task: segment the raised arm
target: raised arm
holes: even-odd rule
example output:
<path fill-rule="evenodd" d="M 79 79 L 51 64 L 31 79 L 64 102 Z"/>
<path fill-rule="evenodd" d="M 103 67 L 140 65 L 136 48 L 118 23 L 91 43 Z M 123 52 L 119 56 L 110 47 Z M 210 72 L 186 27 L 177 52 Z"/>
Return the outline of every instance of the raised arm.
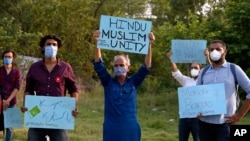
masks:
<path fill-rule="evenodd" d="M 145 55 L 145 60 L 146 68 L 150 68 L 151 67 L 152 59 L 152 51 L 151 47 L 153 42 L 154 42 L 155 38 L 154 34 L 152 33 L 154 32 L 150 32 L 149 35 L 150 44 L 149 42 L 148 52 L 146 56 Z"/>
<path fill-rule="evenodd" d="M 209 51 L 207 47 L 204 52 L 204 53 L 206 57 L 206 62 L 207 64 L 211 64 L 210 56 L 209 55 Z"/>
<path fill-rule="evenodd" d="M 101 57 L 101 49 L 99 48 L 97 48 L 97 44 L 100 33 L 100 31 L 98 30 L 96 30 L 93 35 L 94 40 L 96 45 L 94 56 L 95 62 L 99 62 Z"/>
<path fill-rule="evenodd" d="M 171 62 L 171 69 L 172 72 L 176 72 L 178 69 L 178 68 L 176 64 Z M 170 60 L 171 61 L 172 51 L 171 51 L 167 53 L 167 55 Z"/>

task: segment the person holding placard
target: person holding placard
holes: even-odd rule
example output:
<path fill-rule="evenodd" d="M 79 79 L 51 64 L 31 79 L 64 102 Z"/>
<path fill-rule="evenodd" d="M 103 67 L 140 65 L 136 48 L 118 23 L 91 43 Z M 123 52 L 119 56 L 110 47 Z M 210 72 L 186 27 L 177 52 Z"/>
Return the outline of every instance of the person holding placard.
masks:
<path fill-rule="evenodd" d="M 6 49 L 2 54 L 3 66 L 0 67 L 0 77 L 1 99 L 1 114 L 3 114 L 3 110 L 8 109 L 6 108 L 11 108 L 15 107 L 17 101 L 16 96 L 19 91 L 21 83 L 21 75 L 20 71 L 17 67 L 13 66 L 13 63 L 15 59 L 17 56 L 16 52 L 10 49 Z M 5 141 L 11 141 L 12 135 L 12 128 L 6 128 L 6 130 Z"/>
<path fill-rule="evenodd" d="M 155 38 L 152 32 L 149 35 L 149 39 L 150 41 L 147 55 L 145 57 L 145 62 L 136 73 L 134 73 L 131 77 L 127 76 L 127 72 L 129 71 L 130 67 L 130 60 L 128 56 L 123 54 L 115 56 L 113 62 L 114 68 L 114 77 L 109 74 L 102 60 L 101 52 L 100 48 L 96 47 L 95 52 L 93 64 L 94 65 L 94 69 L 98 75 L 104 88 L 104 95 L 105 99 L 104 102 L 105 106 L 104 111 L 103 136 L 103 141 L 141 141 L 141 130 L 140 126 L 138 122 L 137 115 L 136 103 L 137 91 L 138 88 L 145 78 L 150 71 L 151 65 L 151 57 L 152 55 L 151 50 L 151 46 L 155 39 Z M 96 44 L 101 31 L 98 30 L 94 32 L 94 39 Z"/>
<path fill-rule="evenodd" d="M 235 123 L 242 119 L 249 109 L 250 107 L 250 81 L 248 77 L 244 71 L 239 66 L 235 64 L 235 70 L 236 78 L 234 76 L 230 68 L 231 64 L 225 60 L 227 52 L 226 44 L 221 40 L 212 40 L 209 45 L 209 55 L 212 63 L 207 70 L 203 73 L 204 69 L 202 69 L 200 73 L 204 76 L 199 75 L 197 81 L 197 85 L 208 84 L 212 84 L 223 83 L 225 86 L 225 95 L 226 113 L 217 115 L 208 115 L 206 116 L 201 113 L 196 116 L 199 118 L 200 138 L 201 141 L 230 141 L 230 125 Z M 246 99 L 241 108 L 240 108 L 236 114 L 237 106 L 237 90 L 236 83 L 235 78 L 238 82 L 238 83 L 244 90 L 247 94 Z"/>
<path fill-rule="evenodd" d="M 70 95 L 70 96 L 75 98 L 77 104 L 78 98 L 78 93 L 79 95 L 78 89 L 76 84 L 76 80 L 74 75 L 73 70 L 70 64 L 60 60 L 57 57 L 57 53 L 58 49 L 62 46 L 62 41 L 60 37 L 52 34 L 53 35 L 47 35 L 41 38 L 39 45 L 41 49 L 41 52 L 44 56 L 43 60 L 41 60 L 32 64 L 27 74 L 26 78 L 26 82 L 24 100 L 23 105 L 20 109 L 24 112 L 28 110 L 25 106 L 25 95 L 49 96 L 58 97 L 62 97 L 66 96 L 67 91 Z M 28 133 L 28 141 L 43 141 L 48 134 L 50 140 L 55 141 L 68 141 L 67 131 L 63 129 L 58 129 L 36 128 L 29 128 Z M 72 109 L 72 114 L 75 118 L 78 113 L 77 107 L 74 108 L 76 109 Z"/>
<path fill-rule="evenodd" d="M 194 141 L 199 141 L 199 134 L 198 119 L 196 118 L 183 118 L 179 119 L 178 133 L 179 135 L 179 141 L 188 141 L 189 137 L 190 132 L 191 133 Z M 186 75 L 183 75 L 180 71 L 175 63 L 171 63 L 172 76 L 178 81 L 180 85 L 184 87 L 197 85 L 196 84 L 196 82 L 200 71 L 202 67 L 202 65 L 197 63 L 192 63 L 191 65 L 191 69 L 190 71 L 191 77 Z M 171 51 L 167 53 L 168 58 L 171 59 L 172 53 Z M 207 48 L 206 50 L 205 48 L 205 56 L 207 56 L 208 52 Z M 210 64 L 210 59 L 206 59 L 208 64 L 209 62 Z"/>

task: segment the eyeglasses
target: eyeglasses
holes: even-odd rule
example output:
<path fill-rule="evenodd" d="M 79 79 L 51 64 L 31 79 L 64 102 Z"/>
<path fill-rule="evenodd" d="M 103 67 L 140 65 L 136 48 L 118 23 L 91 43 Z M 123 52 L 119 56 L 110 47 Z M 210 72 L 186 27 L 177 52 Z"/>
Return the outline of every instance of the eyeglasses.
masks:
<path fill-rule="evenodd" d="M 124 67 L 126 65 L 122 64 L 116 64 L 113 66 L 118 67 Z"/>

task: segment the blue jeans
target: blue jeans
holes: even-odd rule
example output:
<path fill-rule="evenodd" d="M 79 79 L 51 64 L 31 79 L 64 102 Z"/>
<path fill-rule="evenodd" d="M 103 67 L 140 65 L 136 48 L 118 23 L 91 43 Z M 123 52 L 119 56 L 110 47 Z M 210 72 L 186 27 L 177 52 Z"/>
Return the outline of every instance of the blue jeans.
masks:
<path fill-rule="evenodd" d="M 230 141 L 230 124 L 225 123 L 223 124 L 213 124 L 204 122 L 199 120 L 200 136 L 200 140 L 203 141 Z"/>
<path fill-rule="evenodd" d="M 13 129 L 11 128 L 6 128 L 6 132 L 5 141 L 11 141 Z"/>
<path fill-rule="evenodd" d="M 50 138 L 50 141 L 68 141 L 68 137 L 67 132 L 66 130 L 58 129 L 51 129 L 35 128 L 29 128 L 28 133 L 28 141 L 46 141 L 45 137 L 47 134 Z"/>
<path fill-rule="evenodd" d="M 189 137 L 190 132 L 191 133 L 193 138 L 193 141 L 200 141 L 199 138 L 199 130 L 198 119 L 196 118 L 181 118 L 183 119 L 179 119 L 179 141 L 188 141 Z"/>

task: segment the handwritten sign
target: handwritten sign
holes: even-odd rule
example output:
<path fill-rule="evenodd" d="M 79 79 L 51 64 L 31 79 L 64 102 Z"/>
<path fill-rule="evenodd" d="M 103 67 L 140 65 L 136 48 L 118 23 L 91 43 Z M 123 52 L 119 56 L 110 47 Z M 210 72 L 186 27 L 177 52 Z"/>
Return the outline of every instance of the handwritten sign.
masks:
<path fill-rule="evenodd" d="M 178 88 L 179 111 L 180 118 L 190 118 L 195 117 L 200 113 L 202 113 L 202 115 L 212 115 L 225 114 L 226 112 L 225 88 L 225 87 L 223 83 L 219 84 L 199 85 L 187 87 L 182 87 Z"/>
<path fill-rule="evenodd" d="M 12 107 L 14 108 L 7 108 L 7 109 L 3 111 L 4 115 L 4 127 L 7 128 L 17 128 L 22 127 L 22 116 L 20 108 Z"/>
<path fill-rule="evenodd" d="M 206 64 L 206 57 L 204 53 L 206 47 L 207 41 L 205 40 L 172 40 L 171 43 L 172 56 L 171 61 L 174 63 L 193 63 Z"/>
<path fill-rule="evenodd" d="M 74 129 L 74 124 L 75 120 L 72 114 L 72 112 L 75 108 L 75 98 L 65 97 L 57 97 L 41 96 L 37 96 L 27 95 L 29 96 L 25 96 L 25 105 L 28 109 L 28 110 L 24 115 L 24 126 L 30 128 L 41 128 L 62 129 Z"/>
<path fill-rule="evenodd" d="M 98 40 L 97 47 L 105 49 L 122 51 L 136 53 L 143 54 L 147 54 L 148 52 L 149 36 L 148 38 L 150 31 L 151 33 L 151 28 L 152 24 L 151 21 L 146 21 L 133 19 L 108 16 L 103 15 L 101 16 L 100 27 L 100 35 Z"/>

